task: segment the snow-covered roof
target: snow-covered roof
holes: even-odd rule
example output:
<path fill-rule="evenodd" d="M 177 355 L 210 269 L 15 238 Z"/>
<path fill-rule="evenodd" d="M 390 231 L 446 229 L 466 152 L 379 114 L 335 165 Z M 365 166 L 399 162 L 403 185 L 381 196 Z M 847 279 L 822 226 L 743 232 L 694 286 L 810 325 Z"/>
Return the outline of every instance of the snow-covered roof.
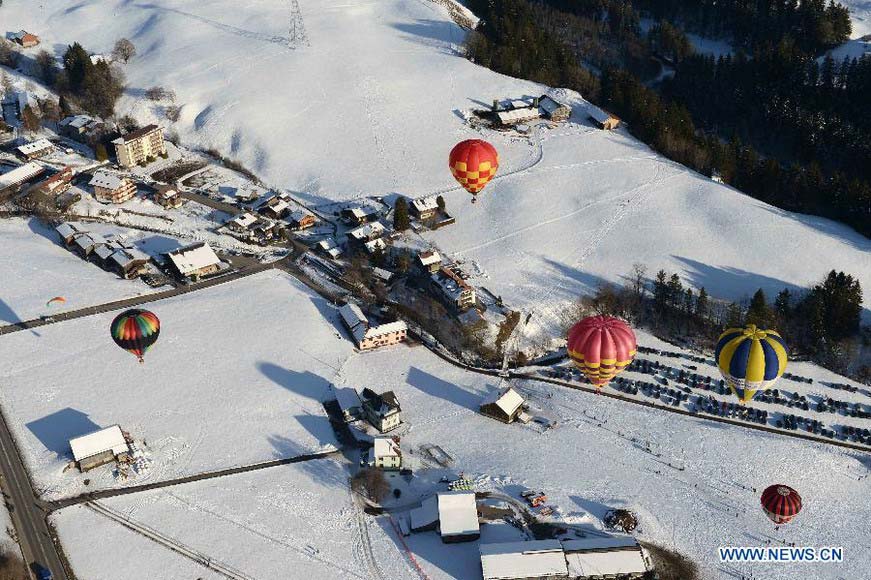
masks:
<path fill-rule="evenodd" d="M 17 147 L 17 150 L 24 155 L 29 155 L 43 150 L 52 148 L 53 144 L 45 138 L 41 138 L 37 140 Z"/>
<path fill-rule="evenodd" d="M 101 170 L 96 172 L 91 180 L 90 179 L 89 186 L 98 187 L 115 190 L 125 185 L 127 179 L 117 174 Z"/>
<path fill-rule="evenodd" d="M 349 411 L 355 408 L 359 408 L 362 404 L 359 394 L 356 390 L 350 387 L 342 387 L 336 389 L 336 398 L 339 406 L 342 411 Z"/>
<path fill-rule="evenodd" d="M 349 212 L 353 216 L 359 220 L 366 217 L 378 214 L 379 212 L 377 209 L 369 206 L 355 206 L 357 207 L 347 208 L 343 211 Z"/>
<path fill-rule="evenodd" d="M 368 320 L 359 307 L 353 303 L 349 303 L 339 308 L 339 313 L 347 327 L 352 330 L 359 325 L 363 325 L 364 327 L 368 327 Z"/>
<path fill-rule="evenodd" d="M 72 439 L 69 442 L 74 457 L 77 462 L 87 458 L 104 452 L 110 450 L 116 455 L 129 450 L 129 449 L 119 425 L 112 425 L 112 426 Z"/>
<path fill-rule="evenodd" d="M 80 233 L 84 233 L 84 230 L 81 230 L 76 224 L 68 222 L 64 222 L 57 226 L 55 230 L 61 237 L 67 238 L 73 235 Z"/>
<path fill-rule="evenodd" d="M 383 238 L 379 238 L 366 242 L 364 246 L 368 253 L 373 253 L 377 251 L 383 251 L 386 249 L 387 245 Z"/>
<path fill-rule="evenodd" d="M 437 198 L 433 196 L 426 196 L 428 197 L 419 198 L 412 200 L 412 205 L 416 210 L 420 212 L 434 210 L 438 208 Z"/>
<path fill-rule="evenodd" d="M 591 105 L 588 109 L 588 114 L 595 120 L 600 123 L 605 123 L 610 119 L 615 118 L 611 114 L 606 112 L 599 108 Z"/>
<path fill-rule="evenodd" d="M 479 525 L 474 491 L 458 491 L 456 492 L 446 492 L 438 494 L 438 507 L 440 526 L 440 532 L 442 536 L 478 534 L 480 530 Z"/>
<path fill-rule="evenodd" d="M 89 233 L 83 233 L 74 237 L 74 244 L 84 250 L 88 250 L 92 248 L 96 245 L 106 244 L 107 240 L 99 234 Z"/>
<path fill-rule="evenodd" d="M 436 496 L 430 496 L 422 501 L 421 507 L 410 510 L 410 525 L 411 529 L 416 530 L 430 525 L 437 521 L 439 516 L 438 504 L 438 500 Z"/>
<path fill-rule="evenodd" d="M 540 112 L 538 108 L 529 106 L 524 106 L 524 107 L 506 111 L 501 111 L 497 112 L 497 116 L 502 124 L 515 123 L 540 117 Z"/>
<path fill-rule="evenodd" d="M 165 254 L 172 262 L 179 272 L 184 276 L 201 269 L 214 265 L 220 264 L 220 260 L 209 245 L 203 241 L 174 250 Z"/>
<path fill-rule="evenodd" d="M 401 457 L 401 450 L 398 444 L 390 437 L 375 437 L 373 440 L 373 454 L 375 458 L 390 457 Z"/>
<path fill-rule="evenodd" d="M 288 216 L 289 220 L 299 223 L 304 219 L 311 216 L 314 217 L 310 214 L 302 210 L 297 210 L 293 212 Z"/>
<path fill-rule="evenodd" d="M 394 273 L 384 269 L 376 267 L 374 267 L 372 271 L 374 276 L 388 283 L 393 277 Z"/>
<path fill-rule="evenodd" d="M 264 209 L 268 208 L 272 210 L 277 213 L 281 212 L 290 207 L 289 206 L 288 202 L 281 198 L 277 197 L 272 197 L 265 203 L 261 206 Z"/>
<path fill-rule="evenodd" d="M 248 212 L 235 216 L 230 222 L 242 228 L 246 229 L 258 221 L 258 218 L 252 214 Z"/>
<path fill-rule="evenodd" d="M 544 110 L 546 113 L 551 114 L 558 109 L 562 107 L 569 107 L 555 100 L 552 96 L 546 95 L 540 99 L 539 104 L 540 108 Z"/>
<path fill-rule="evenodd" d="M 113 144 L 124 144 L 143 137 L 155 131 L 162 131 L 161 127 L 155 124 L 151 124 L 121 136 L 112 141 Z"/>
<path fill-rule="evenodd" d="M 635 538 L 631 536 L 608 536 L 606 537 L 589 537 L 581 539 L 565 540 L 562 543 L 564 550 L 568 553 L 576 551 L 603 550 L 608 550 L 631 549 L 640 550 L 640 546 Z"/>
<path fill-rule="evenodd" d="M 358 240 L 370 239 L 378 237 L 384 234 L 385 228 L 381 223 L 376 221 L 361 226 L 349 231 L 348 235 Z"/>
<path fill-rule="evenodd" d="M 110 259 L 122 268 L 125 268 L 131 264 L 139 261 L 146 262 L 150 259 L 148 255 L 138 250 L 130 248 L 124 248 L 112 254 Z"/>
<path fill-rule="evenodd" d="M 418 254 L 418 258 L 423 266 L 427 266 L 441 262 L 441 257 L 438 252 L 434 251 L 421 252 L 423 253 Z"/>
<path fill-rule="evenodd" d="M 32 178 L 43 172 L 44 168 L 40 165 L 34 162 L 29 162 L 1 175 L 0 176 L 0 189 L 19 184 Z"/>
<path fill-rule="evenodd" d="M 512 388 L 508 387 L 504 389 L 491 392 L 482 402 L 482 406 L 485 405 L 496 404 L 506 415 L 510 416 L 522 405 L 524 401 L 523 397 Z"/>
<path fill-rule="evenodd" d="M 362 336 L 364 338 L 370 339 L 394 333 L 406 331 L 407 333 L 407 324 L 403 321 L 397 321 L 379 325 L 377 326 L 368 328 Z"/>
<path fill-rule="evenodd" d="M 162 185 L 157 188 L 156 193 L 166 199 L 172 198 L 178 196 L 179 193 L 176 188 L 169 185 Z"/>
<path fill-rule="evenodd" d="M 585 577 L 589 576 L 602 577 L 614 577 L 624 574 L 642 574 L 648 570 L 641 550 L 636 544 L 634 549 L 623 547 L 590 549 L 589 551 L 570 551 L 570 545 L 576 541 L 565 541 L 563 544 L 566 550 L 565 557 L 571 577 Z M 586 540 L 577 540 L 577 542 L 586 542 Z"/>
<path fill-rule="evenodd" d="M 559 541 L 555 540 L 528 541 L 484 544 L 480 545 L 481 562 L 484 580 L 498 580 L 520 578 L 528 578 L 565 577 L 568 573 L 566 561 Z"/>
<path fill-rule="evenodd" d="M 94 250 L 94 253 L 102 260 L 106 260 L 116 252 L 124 248 L 121 243 L 117 241 L 110 241 L 108 244 L 101 245 Z"/>
<path fill-rule="evenodd" d="M 333 238 L 327 238 L 320 241 L 316 244 L 319 248 L 325 251 L 338 247 L 337 241 Z"/>

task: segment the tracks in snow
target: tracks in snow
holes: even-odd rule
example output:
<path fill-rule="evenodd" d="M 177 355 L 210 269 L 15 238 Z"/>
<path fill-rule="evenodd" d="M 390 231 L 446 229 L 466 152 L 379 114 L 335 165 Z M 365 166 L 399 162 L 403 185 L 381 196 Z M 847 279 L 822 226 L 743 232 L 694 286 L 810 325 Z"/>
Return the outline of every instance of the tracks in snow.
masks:
<path fill-rule="evenodd" d="M 371 541 L 368 530 L 368 526 L 365 517 L 349 480 L 349 492 L 351 500 L 354 520 L 357 527 L 357 537 L 356 548 L 361 552 L 362 558 L 369 573 L 370 578 L 376 580 L 386 580 L 377 564 L 371 545 Z"/>

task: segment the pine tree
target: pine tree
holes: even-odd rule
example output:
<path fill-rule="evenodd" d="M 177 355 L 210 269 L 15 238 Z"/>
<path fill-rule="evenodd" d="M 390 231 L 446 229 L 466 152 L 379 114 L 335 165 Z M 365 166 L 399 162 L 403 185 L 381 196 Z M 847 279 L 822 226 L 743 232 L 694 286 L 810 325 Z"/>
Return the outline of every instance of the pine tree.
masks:
<path fill-rule="evenodd" d="M 64 67 L 71 90 L 77 94 L 81 92 L 85 81 L 92 73 L 94 66 L 87 52 L 79 43 L 75 43 L 69 46 L 63 58 Z"/>
<path fill-rule="evenodd" d="M 733 302 L 729 306 L 727 311 L 726 322 L 726 327 L 731 328 L 740 327 L 742 319 L 742 310 L 739 304 Z"/>
<path fill-rule="evenodd" d="M 699 291 L 698 296 L 696 302 L 695 314 L 699 317 L 703 319 L 707 318 L 710 309 L 708 293 L 704 287 L 701 287 Z"/>
<path fill-rule="evenodd" d="M 764 292 L 761 288 L 756 291 L 752 298 L 745 317 L 745 324 L 754 324 L 761 328 L 767 328 L 771 320 L 771 310 L 767 303 Z"/>
<path fill-rule="evenodd" d="M 408 205 L 406 199 L 403 197 L 399 197 L 396 202 L 394 210 L 394 229 L 397 231 L 403 231 L 409 228 L 410 224 L 408 212 Z"/>
<path fill-rule="evenodd" d="M 64 94 L 60 94 L 58 105 L 63 116 L 68 116 L 72 114 L 72 110 L 70 106 L 66 96 Z"/>

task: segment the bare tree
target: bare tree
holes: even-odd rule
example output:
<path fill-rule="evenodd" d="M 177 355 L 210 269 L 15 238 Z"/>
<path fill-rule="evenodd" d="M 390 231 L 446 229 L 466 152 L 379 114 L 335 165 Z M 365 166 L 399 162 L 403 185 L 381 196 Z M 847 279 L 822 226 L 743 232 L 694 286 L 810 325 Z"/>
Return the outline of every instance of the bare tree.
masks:
<path fill-rule="evenodd" d="M 164 112 L 166 118 L 170 121 L 175 122 L 179 120 L 180 114 L 180 107 L 175 105 L 172 105 L 165 107 Z"/>
<path fill-rule="evenodd" d="M 131 41 L 125 38 L 120 38 L 115 44 L 112 53 L 114 59 L 123 61 L 126 64 L 136 53 L 135 47 Z"/>
<path fill-rule="evenodd" d="M 376 502 L 380 502 L 387 494 L 390 490 L 390 486 L 386 479 L 382 470 L 375 468 L 367 468 L 357 473 L 353 478 L 352 485 L 355 490 L 359 492 L 364 488 L 370 499 Z"/>
<path fill-rule="evenodd" d="M 27 105 L 22 114 L 22 125 L 25 130 L 31 132 L 35 132 L 39 130 L 40 126 L 40 118 L 36 111 L 29 105 Z"/>

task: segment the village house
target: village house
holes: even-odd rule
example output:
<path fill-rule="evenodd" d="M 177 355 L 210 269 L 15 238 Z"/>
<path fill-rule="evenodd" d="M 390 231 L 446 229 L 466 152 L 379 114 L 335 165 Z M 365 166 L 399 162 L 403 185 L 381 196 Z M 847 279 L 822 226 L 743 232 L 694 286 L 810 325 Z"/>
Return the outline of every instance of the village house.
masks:
<path fill-rule="evenodd" d="M 74 176 L 71 166 L 65 166 L 62 170 L 38 182 L 31 186 L 31 191 L 57 196 L 64 193 L 70 189 L 72 180 Z"/>
<path fill-rule="evenodd" d="M 76 236 L 82 234 L 87 233 L 86 230 L 82 230 L 78 225 L 70 222 L 63 222 L 55 228 L 62 244 L 68 248 L 71 246 Z"/>
<path fill-rule="evenodd" d="M 82 233 L 74 237 L 71 245 L 71 249 L 83 258 L 88 259 L 95 252 L 97 248 L 108 243 L 106 239 L 98 234 L 90 233 Z"/>
<path fill-rule="evenodd" d="M 154 201 L 166 209 L 176 209 L 182 206 L 184 200 L 183 199 L 175 187 L 168 185 L 159 185 L 156 190 L 154 196 Z"/>
<path fill-rule="evenodd" d="M 524 398 L 511 387 L 508 387 L 500 390 L 495 390 L 485 397 L 479 408 L 480 412 L 485 415 L 505 423 L 511 423 L 517 418 L 526 424 L 531 418 L 523 412 Z"/>
<path fill-rule="evenodd" d="M 132 248 L 123 248 L 111 254 L 108 265 L 108 268 L 116 273 L 123 278 L 128 279 L 132 279 L 141 276 L 147 272 L 147 267 L 150 257 L 142 252 Z"/>
<path fill-rule="evenodd" d="M 417 265 L 424 273 L 431 274 L 435 274 L 441 269 L 442 263 L 442 259 L 438 252 L 434 251 L 426 251 L 418 254 L 417 259 Z"/>
<path fill-rule="evenodd" d="M 451 491 L 437 494 L 438 502 L 439 531 L 443 542 L 448 543 L 474 541 L 480 537 L 480 529 L 475 495 L 474 491 Z"/>
<path fill-rule="evenodd" d="M 130 453 L 129 445 L 119 425 L 112 426 L 68 440 L 76 464 L 81 472 L 85 472 L 96 467 L 115 461 Z"/>
<path fill-rule="evenodd" d="M 174 276 L 183 281 L 196 281 L 204 277 L 218 273 L 222 268 L 222 262 L 208 244 L 204 242 L 198 242 L 163 254 L 167 267 Z"/>
<path fill-rule="evenodd" d="M 54 150 L 54 145 L 47 139 L 41 138 L 37 140 L 17 147 L 16 149 L 21 156 L 28 160 L 39 158 L 49 154 Z"/>
<path fill-rule="evenodd" d="M 267 217 L 274 219 L 283 219 L 290 211 L 290 206 L 288 201 L 284 195 L 275 195 L 265 200 L 257 209 L 258 212 Z"/>
<path fill-rule="evenodd" d="M 378 238 L 380 239 L 371 240 L 363 244 L 365 251 L 370 255 L 383 252 L 387 249 L 387 244 L 383 238 Z"/>
<path fill-rule="evenodd" d="M 130 168 L 136 165 L 142 165 L 154 160 L 158 156 L 166 156 L 166 148 L 163 135 L 163 129 L 159 126 L 152 124 L 121 136 L 111 142 L 115 147 L 118 163 L 125 168 Z"/>
<path fill-rule="evenodd" d="M 382 268 L 374 267 L 372 270 L 373 277 L 379 280 L 385 284 L 389 284 L 393 279 L 395 275 L 394 273 L 388 270 Z"/>
<path fill-rule="evenodd" d="M 106 237 L 106 243 L 98 246 L 92 251 L 92 260 L 104 269 L 109 269 L 110 265 L 109 261 L 112 255 L 125 247 L 119 239 L 110 239 Z"/>
<path fill-rule="evenodd" d="M 79 142 L 83 142 L 97 139 L 101 135 L 107 131 L 105 123 L 101 120 L 87 115 L 74 115 L 62 119 L 58 124 L 58 130 L 61 135 Z"/>
<path fill-rule="evenodd" d="M 239 233 L 249 232 L 252 227 L 259 221 L 259 218 L 250 212 L 244 212 L 234 217 L 227 222 L 226 221 L 225 227 L 230 230 Z"/>
<path fill-rule="evenodd" d="M 358 206 L 344 209 L 340 213 L 341 219 L 350 225 L 359 225 L 377 220 L 380 214 L 378 210 L 370 206 Z"/>
<path fill-rule="evenodd" d="M 99 201 L 105 203 L 112 203 L 119 204 L 127 201 L 135 196 L 137 191 L 135 183 L 130 179 L 117 174 L 102 170 L 98 170 L 88 184 L 94 188 L 94 197 Z"/>
<path fill-rule="evenodd" d="M 336 400 L 342 414 L 342 418 L 346 423 L 355 421 L 363 417 L 362 401 L 359 394 L 354 388 L 348 387 L 336 388 Z"/>
<path fill-rule="evenodd" d="M 548 580 L 565 579 L 570 577 L 562 546 L 558 540 L 535 540 L 527 541 L 481 544 L 479 547 L 483 580 Z"/>
<path fill-rule="evenodd" d="M 411 215 L 419 220 L 427 220 L 433 218 L 439 210 L 436 196 L 429 196 L 423 198 L 413 199 L 409 205 Z"/>
<path fill-rule="evenodd" d="M 560 102 L 548 95 L 543 95 L 539 100 L 539 107 L 544 117 L 555 122 L 562 122 L 568 120 L 572 112 L 571 107 Z"/>
<path fill-rule="evenodd" d="M 461 311 L 474 307 L 477 299 L 475 290 L 452 269 L 444 266 L 442 266 L 439 271 L 431 276 L 432 285 L 435 291 L 440 298 L 449 305 Z"/>
<path fill-rule="evenodd" d="M 585 580 L 597 580 L 614 579 L 627 580 L 644 578 L 649 566 L 641 547 L 632 536 L 611 536 L 609 537 L 593 537 L 561 541 L 567 563 L 569 575 L 572 579 Z"/>
<path fill-rule="evenodd" d="M 353 240 L 361 244 L 381 238 L 386 233 L 386 228 L 379 222 L 372 222 L 361 226 L 347 232 L 348 236 Z"/>
<path fill-rule="evenodd" d="M 401 422 L 401 408 L 393 391 L 389 391 L 379 394 L 365 387 L 362 393 L 362 399 L 363 413 L 372 426 L 382 433 L 387 432 L 400 426 Z"/>
<path fill-rule="evenodd" d="M 311 214 L 302 210 L 298 210 L 293 212 L 288 216 L 287 221 L 289 228 L 294 231 L 304 230 L 314 226 L 317 220 L 314 215 Z"/>
<path fill-rule="evenodd" d="M 541 113 L 536 98 L 531 105 L 524 100 L 515 100 L 502 107 L 494 109 L 496 117 L 500 125 L 507 126 L 512 126 L 529 122 L 541 118 Z"/>
<path fill-rule="evenodd" d="M 260 219 L 250 228 L 251 234 L 259 243 L 264 244 L 271 240 L 278 238 L 281 234 L 281 227 L 280 229 L 276 223 L 266 220 Z"/>
<path fill-rule="evenodd" d="M 340 308 L 339 312 L 343 322 L 350 332 L 360 350 L 365 350 L 397 344 L 405 340 L 407 335 L 407 325 L 402 320 L 370 327 L 369 321 L 357 305 L 352 303 L 348 303 Z"/>
<path fill-rule="evenodd" d="M 588 112 L 591 120 L 593 120 L 597 127 L 604 130 L 614 130 L 620 125 L 620 119 L 613 115 L 604 111 L 597 107 L 591 105 Z"/>
<path fill-rule="evenodd" d="M 24 184 L 29 182 L 43 173 L 45 170 L 42 166 L 34 162 L 29 162 L 0 175 L 0 193 L 16 191 Z"/>
<path fill-rule="evenodd" d="M 342 255 L 342 251 L 338 244 L 334 238 L 327 238 L 316 243 L 315 248 L 326 255 L 333 259 L 337 259 Z"/>
<path fill-rule="evenodd" d="M 10 34 L 10 39 L 24 48 L 30 48 L 36 46 L 40 43 L 40 38 L 36 35 L 23 30 L 20 31 Z"/>
<path fill-rule="evenodd" d="M 400 469 L 402 464 L 402 456 L 400 447 L 398 442 L 398 438 L 386 437 L 375 437 L 373 440 L 373 447 L 370 449 L 368 462 L 370 466 L 383 469 Z"/>

